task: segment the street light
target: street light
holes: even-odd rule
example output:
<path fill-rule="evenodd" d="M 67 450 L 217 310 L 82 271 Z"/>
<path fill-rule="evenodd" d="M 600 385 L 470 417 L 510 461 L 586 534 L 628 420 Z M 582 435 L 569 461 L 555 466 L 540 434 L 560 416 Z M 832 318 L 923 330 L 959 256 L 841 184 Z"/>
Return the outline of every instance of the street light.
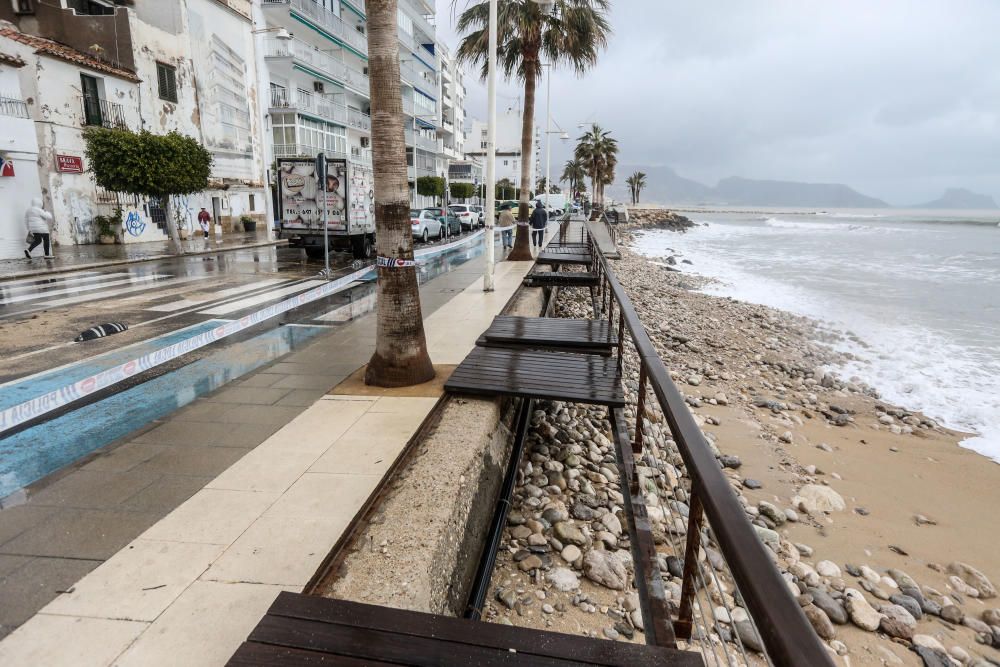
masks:
<path fill-rule="evenodd" d="M 488 109 L 486 195 L 486 265 L 484 275 L 484 292 L 494 291 L 495 235 L 494 237 L 495 187 L 496 95 L 497 46 L 498 0 L 489 0 L 489 7 L 488 91 Z"/>

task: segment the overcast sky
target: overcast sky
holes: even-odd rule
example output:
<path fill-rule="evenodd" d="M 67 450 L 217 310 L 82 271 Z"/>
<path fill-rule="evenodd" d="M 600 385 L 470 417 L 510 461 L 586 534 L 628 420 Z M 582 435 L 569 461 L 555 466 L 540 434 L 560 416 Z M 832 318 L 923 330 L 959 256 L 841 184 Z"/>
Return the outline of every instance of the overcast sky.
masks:
<path fill-rule="evenodd" d="M 552 79 L 552 119 L 576 138 L 579 123 L 597 121 L 619 138 L 623 165 L 669 165 L 685 176 L 713 185 L 726 176 L 842 183 L 895 204 L 910 204 L 937 198 L 946 187 L 965 187 L 1000 199 L 1000 0 L 985 0 L 612 0 L 614 34 L 600 64 L 583 80 L 558 69 Z M 450 0 L 438 0 L 438 30 L 452 49 L 458 44 Z M 485 88 L 475 75 L 468 77 L 468 116 L 485 118 Z M 502 84 L 498 109 L 517 104 L 520 85 Z M 553 170 L 567 158 L 572 147 L 553 140 Z M 536 120 L 544 124 L 544 83 L 542 79 Z"/>

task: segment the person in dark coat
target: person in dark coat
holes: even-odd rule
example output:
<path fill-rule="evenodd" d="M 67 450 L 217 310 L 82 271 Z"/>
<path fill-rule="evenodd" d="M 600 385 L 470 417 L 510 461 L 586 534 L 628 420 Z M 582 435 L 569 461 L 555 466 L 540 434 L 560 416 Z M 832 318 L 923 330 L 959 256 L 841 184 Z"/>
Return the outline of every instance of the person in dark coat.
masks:
<path fill-rule="evenodd" d="M 544 240 L 544 233 L 548 223 L 548 215 L 540 200 L 536 202 L 536 206 L 530 217 L 529 223 L 531 227 L 532 245 L 541 248 Z"/>

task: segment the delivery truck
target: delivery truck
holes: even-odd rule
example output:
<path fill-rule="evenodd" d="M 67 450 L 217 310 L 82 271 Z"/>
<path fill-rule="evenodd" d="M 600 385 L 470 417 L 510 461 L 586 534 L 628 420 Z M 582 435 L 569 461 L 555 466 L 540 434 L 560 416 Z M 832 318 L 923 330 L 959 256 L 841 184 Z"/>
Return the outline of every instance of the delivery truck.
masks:
<path fill-rule="evenodd" d="M 319 159 L 303 158 L 279 158 L 276 163 L 279 198 L 279 238 L 288 240 L 291 247 L 303 247 L 310 258 L 324 257 L 323 196 L 325 191 L 327 230 L 330 250 L 350 251 L 356 259 L 368 259 L 373 256 L 375 244 L 374 184 L 372 167 L 366 164 L 342 159 L 325 158 L 325 170 Z M 321 177 L 325 171 L 325 188 Z"/>

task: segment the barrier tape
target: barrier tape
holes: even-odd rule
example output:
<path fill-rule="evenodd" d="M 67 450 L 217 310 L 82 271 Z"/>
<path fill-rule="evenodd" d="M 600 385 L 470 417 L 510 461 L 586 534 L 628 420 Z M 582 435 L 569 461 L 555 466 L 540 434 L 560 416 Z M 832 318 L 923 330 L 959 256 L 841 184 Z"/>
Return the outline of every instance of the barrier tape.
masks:
<path fill-rule="evenodd" d="M 382 256 L 378 256 L 377 259 L 376 266 L 380 267 L 395 268 L 411 267 L 416 265 L 416 260 L 396 259 Z"/>
<path fill-rule="evenodd" d="M 146 354 L 109 369 L 3 410 L 0 414 L 0 434 L 13 428 L 144 372 L 191 352 L 238 333 L 293 309 L 322 298 L 375 271 L 376 266 L 372 265 L 285 300 L 262 309 L 203 333 Z M 453 243 L 425 249 L 417 254 L 421 257 L 434 256 L 478 239 L 484 235 L 481 231 Z"/>

